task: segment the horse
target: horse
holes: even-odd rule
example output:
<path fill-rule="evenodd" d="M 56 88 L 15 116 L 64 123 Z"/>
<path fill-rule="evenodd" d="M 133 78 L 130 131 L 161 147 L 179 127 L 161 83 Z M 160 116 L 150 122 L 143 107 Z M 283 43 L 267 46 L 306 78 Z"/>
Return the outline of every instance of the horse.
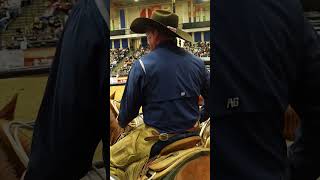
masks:
<path fill-rule="evenodd" d="M 9 161 L 9 156 L 5 149 L 5 147 L 1 141 L 0 139 L 0 179 L 5 180 L 18 180 L 18 176 L 15 170 L 15 167 L 13 163 Z"/>
<path fill-rule="evenodd" d="M 15 171 L 16 165 L 17 164 L 13 162 L 10 154 L 10 150 L 5 142 L 4 143 L 5 139 L 3 136 L 0 136 L 0 179 L 7 180 L 18 180 L 18 176 L 19 176 L 16 170 Z M 8 121 L 10 121 L 14 119 L 14 112 L 15 112 L 18 95 L 18 93 L 16 93 L 12 98 L 0 111 L 0 126 L 2 129 L 2 125 Z"/>
<path fill-rule="evenodd" d="M 188 180 L 195 180 L 193 179 L 205 180 L 210 179 L 210 157 L 209 152 L 208 154 L 202 155 L 195 158 L 191 158 L 186 161 L 183 161 L 183 164 L 180 164 L 169 173 L 163 178 L 162 179 Z M 111 97 L 115 97 L 112 94 L 110 97 L 110 145 L 112 145 L 116 142 L 118 141 L 121 136 L 121 135 L 125 130 L 119 127 L 118 122 L 116 117 L 118 116 L 119 110 L 118 112 L 116 103 Z M 171 173 L 174 172 L 174 174 Z"/>
<path fill-rule="evenodd" d="M 21 177 L 26 168 L 28 160 L 28 154 L 30 153 L 32 132 L 29 127 L 28 129 L 20 128 L 27 124 L 23 123 L 19 124 L 18 122 L 14 121 L 9 122 L 5 119 L 0 119 L 0 170 L 0 174 L 5 173 L 8 173 L 12 175 L 11 178 L 1 178 L 1 174 L 0 179 L 4 179 L 11 180 L 18 179 L 16 178 Z M 1 170 L 3 168 L 8 170 Z"/>
<path fill-rule="evenodd" d="M 113 101 L 115 96 L 115 91 L 110 97 L 110 145 L 111 145 L 115 144 L 121 135 L 124 131 L 118 124 L 117 115 L 118 117 L 119 112 L 114 102 L 116 101 Z"/>
<path fill-rule="evenodd" d="M 16 180 L 20 179 L 22 180 L 26 170 L 29 159 L 29 155 L 31 151 L 31 143 L 32 139 L 33 127 L 34 122 L 24 122 L 12 121 L 14 116 L 15 108 L 17 100 L 17 93 L 5 107 L 0 110 L 0 180 Z M 95 179 L 102 179 L 103 175 L 100 169 L 104 169 L 99 161 L 93 163 L 93 169 L 84 177 L 80 180 Z"/>

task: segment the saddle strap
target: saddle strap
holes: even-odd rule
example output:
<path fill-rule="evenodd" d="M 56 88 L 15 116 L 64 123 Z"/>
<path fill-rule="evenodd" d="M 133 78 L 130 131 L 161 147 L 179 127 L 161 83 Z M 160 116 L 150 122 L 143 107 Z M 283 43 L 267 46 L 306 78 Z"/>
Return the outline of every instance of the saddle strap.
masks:
<path fill-rule="evenodd" d="M 159 154 L 161 155 L 165 155 L 170 153 L 173 152 L 181 150 L 189 149 L 197 146 L 197 144 L 201 142 L 201 140 L 200 136 L 192 136 L 190 137 L 186 137 L 188 138 L 181 139 L 170 144 L 163 148 Z"/>

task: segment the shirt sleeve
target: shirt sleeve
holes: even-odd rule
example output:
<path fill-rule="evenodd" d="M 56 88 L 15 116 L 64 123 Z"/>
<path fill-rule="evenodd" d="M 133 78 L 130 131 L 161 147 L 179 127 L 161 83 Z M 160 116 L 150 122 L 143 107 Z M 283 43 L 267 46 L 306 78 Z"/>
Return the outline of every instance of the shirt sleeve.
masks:
<path fill-rule="evenodd" d="M 143 95 L 142 90 L 144 83 L 144 73 L 142 68 L 140 64 L 139 64 L 137 60 L 132 66 L 127 81 L 124 92 L 122 97 L 119 115 L 118 122 L 119 120 L 119 125 L 123 128 L 125 128 L 138 114 L 143 101 L 142 99 Z"/>
<path fill-rule="evenodd" d="M 201 89 L 201 94 L 204 100 L 204 104 L 201 108 L 200 113 L 200 122 L 202 122 L 206 120 L 210 117 L 209 110 L 209 98 L 210 80 L 210 74 L 204 65 L 203 78 L 203 83 Z"/>

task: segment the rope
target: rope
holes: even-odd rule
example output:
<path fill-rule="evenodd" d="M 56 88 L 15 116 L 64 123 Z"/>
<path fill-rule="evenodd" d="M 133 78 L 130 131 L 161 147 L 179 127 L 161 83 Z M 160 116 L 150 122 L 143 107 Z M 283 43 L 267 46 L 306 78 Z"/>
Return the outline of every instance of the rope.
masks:
<path fill-rule="evenodd" d="M 29 161 L 29 159 L 21 144 L 20 140 L 18 136 L 18 128 L 21 127 L 25 127 L 29 129 L 34 127 L 31 127 L 30 123 L 14 122 L 8 122 L 10 123 L 6 124 L 3 126 L 4 132 L 8 138 L 9 141 L 13 149 L 14 150 L 24 166 L 26 168 Z"/>

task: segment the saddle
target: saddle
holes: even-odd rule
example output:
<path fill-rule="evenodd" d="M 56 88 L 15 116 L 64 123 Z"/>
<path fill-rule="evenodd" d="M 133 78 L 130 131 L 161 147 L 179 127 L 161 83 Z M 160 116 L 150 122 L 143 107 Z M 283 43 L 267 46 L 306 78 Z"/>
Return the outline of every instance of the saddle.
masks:
<path fill-rule="evenodd" d="M 188 162 L 201 156 L 206 156 L 210 155 L 210 119 L 200 125 L 201 129 L 200 133 L 196 132 L 192 132 L 184 134 L 177 135 L 173 137 L 168 139 L 168 141 L 160 141 L 155 144 L 152 148 L 150 154 L 150 159 L 141 172 L 140 180 L 163 179 L 173 179 L 180 169 Z"/>
<path fill-rule="evenodd" d="M 140 173 L 140 180 L 153 179 L 174 179 L 175 176 L 179 171 L 186 163 L 202 156 L 208 156 L 210 153 L 210 148 L 208 148 L 210 144 L 210 140 L 209 136 L 210 130 L 210 118 L 209 120 L 201 124 L 200 123 L 201 131 L 187 132 L 182 134 L 178 134 L 168 138 L 165 142 L 160 140 L 151 148 L 150 157 L 148 161 L 144 166 Z M 119 140 L 127 135 L 134 129 L 143 123 L 143 117 L 144 116 L 140 115 L 131 122 L 128 126 L 129 130 L 125 132 L 120 136 Z M 113 102 L 113 106 L 117 109 L 119 105 L 115 102 Z"/>
<path fill-rule="evenodd" d="M 210 118 L 206 121 L 205 121 L 202 123 L 200 125 L 201 128 L 200 135 L 202 142 L 203 145 L 204 143 L 204 147 L 210 148 Z"/>
<path fill-rule="evenodd" d="M 199 132 L 187 132 L 189 133 L 179 134 L 174 136 L 170 138 L 166 141 L 159 141 L 151 147 L 150 157 L 149 161 L 145 165 L 140 174 L 140 180 L 153 179 L 173 179 L 178 172 L 183 166 L 183 165 L 192 160 L 201 156 L 208 156 L 210 153 L 210 149 L 202 146 L 202 139 L 199 135 Z"/>
<path fill-rule="evenodd" d="M 153 180 L 160 179 L 173 179 L 178 172 L 180 168 L 181 168 L 188 162 L 201 156 L 207 156 L 211 153 L 209 148 L 197 147 L 193 147 L 191 148 L 186 149 L 170 152 L 172 153 L 166 154 L 167 153 L 160 154 L 156 157 L 149 160 L 149 161 L 142 170 L 140 180 L 155 179 Z M 173 144 L 171 147 L 174 146 Z"/>

